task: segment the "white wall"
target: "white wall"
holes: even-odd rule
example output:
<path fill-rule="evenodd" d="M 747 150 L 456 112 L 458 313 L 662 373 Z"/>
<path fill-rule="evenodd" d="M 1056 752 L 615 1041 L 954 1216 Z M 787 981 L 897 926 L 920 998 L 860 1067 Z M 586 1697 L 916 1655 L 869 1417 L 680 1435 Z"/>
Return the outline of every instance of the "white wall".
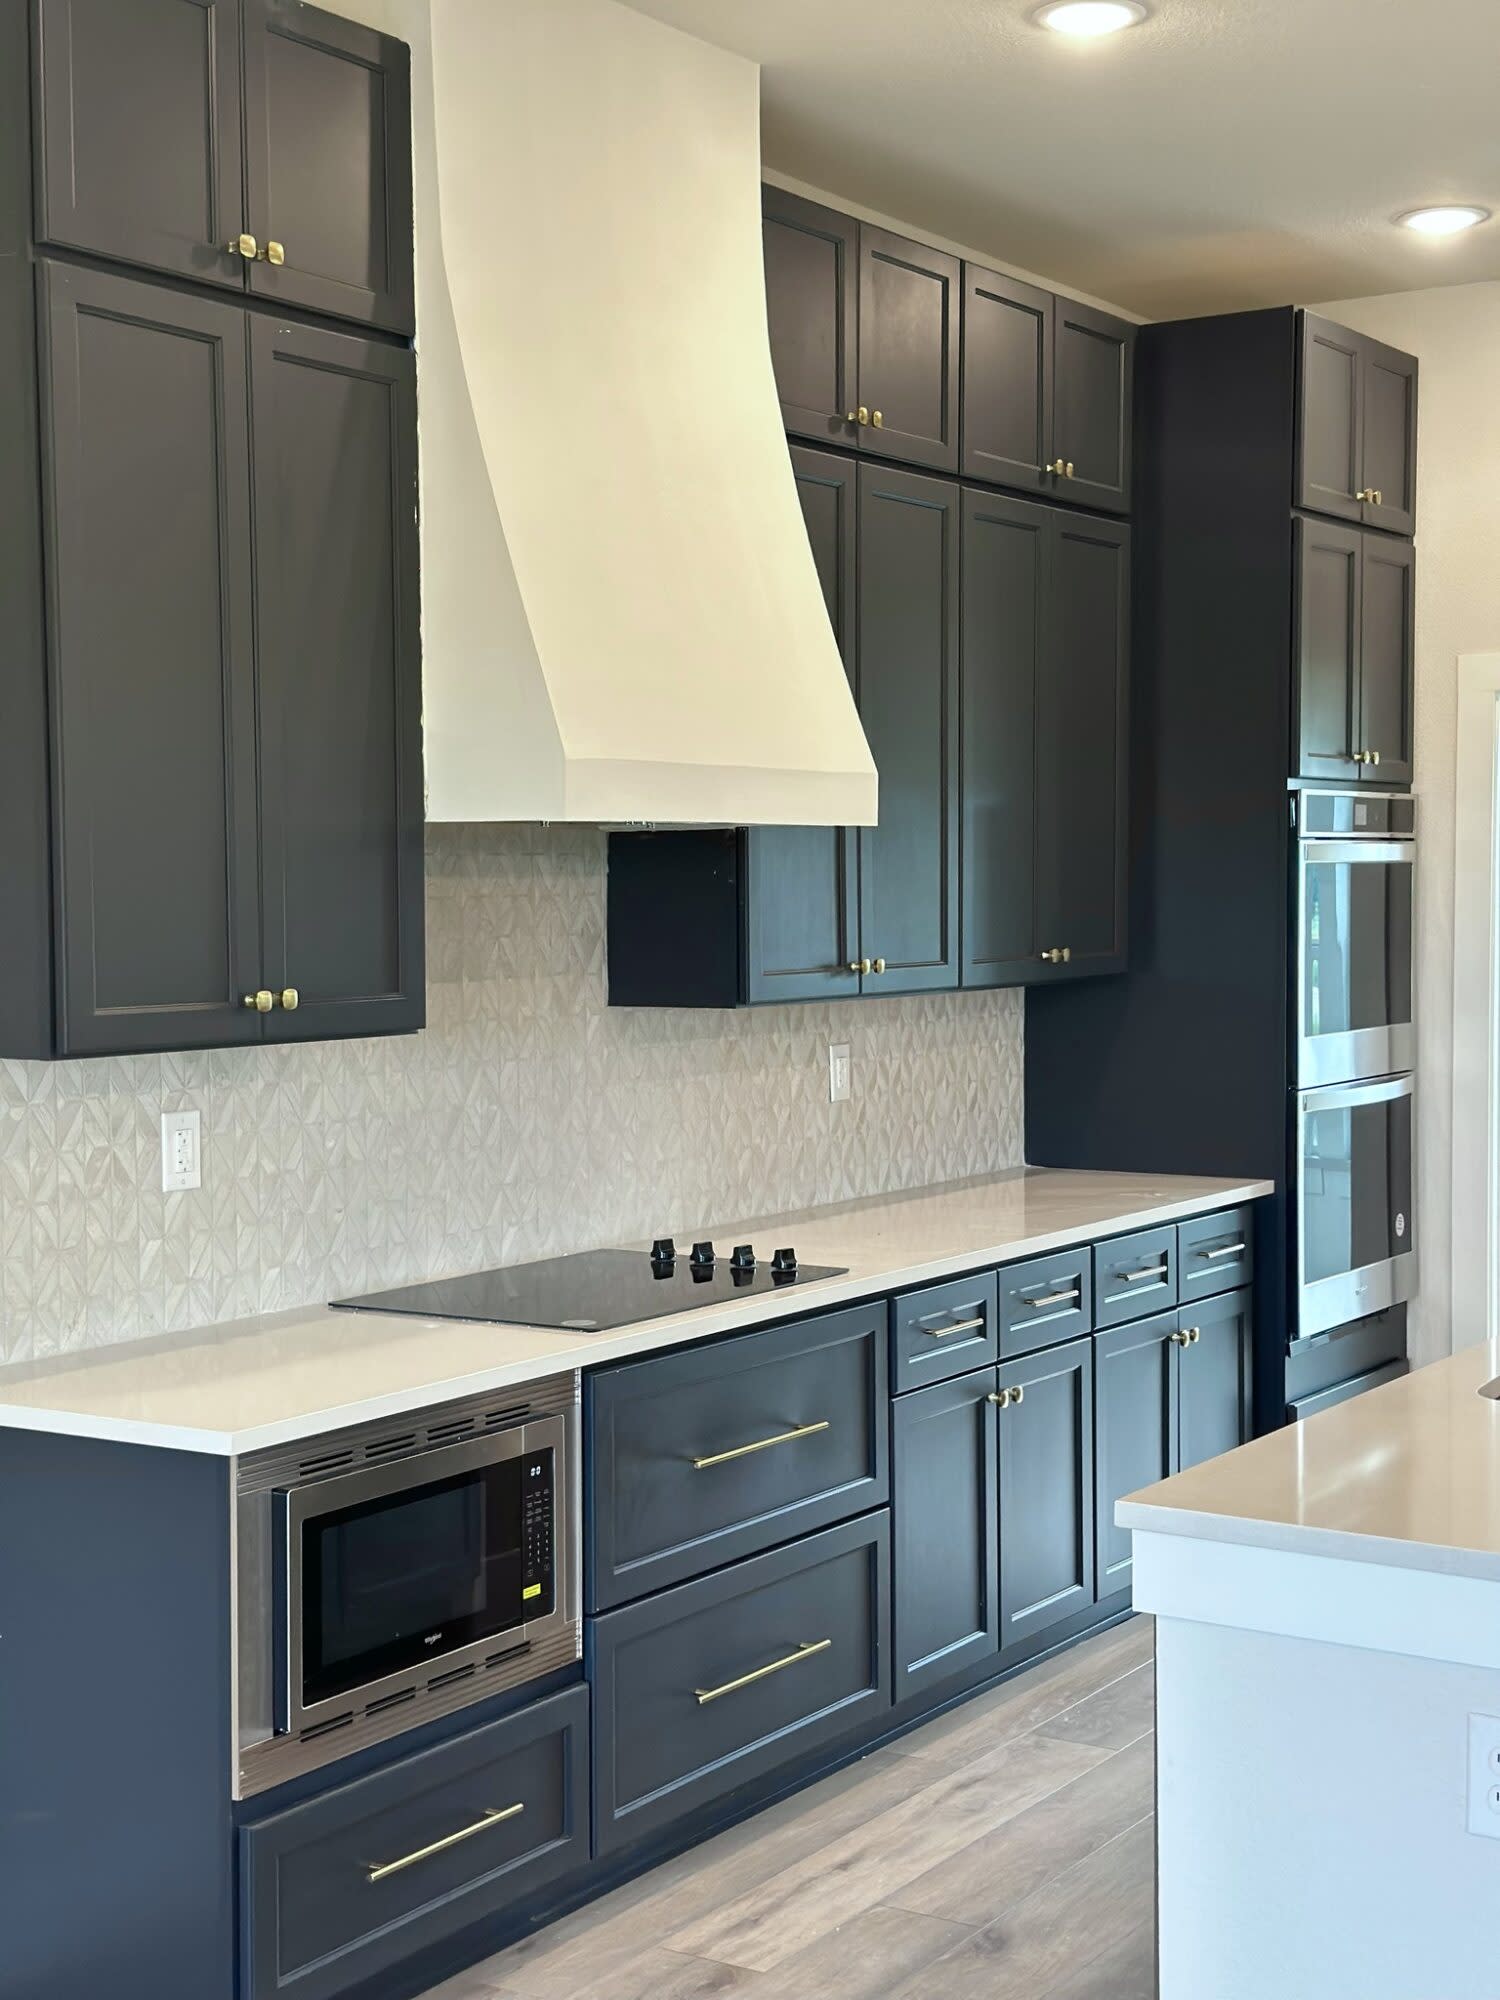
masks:
<path fill-rule="evenodd" d="M 1419 1295 L 1410 1313 L 1413 1362 L 1429 1360 L 1450 1352 L 1454 813 L 1457 656 L 1500 649 L 1500 283 L 1493 282 L 1324 304 L 1317 311 L 1420 357 L 1415 786 L 1419 801 L 1418 960 L 1418 1199 L 1421 1232 Z"/>

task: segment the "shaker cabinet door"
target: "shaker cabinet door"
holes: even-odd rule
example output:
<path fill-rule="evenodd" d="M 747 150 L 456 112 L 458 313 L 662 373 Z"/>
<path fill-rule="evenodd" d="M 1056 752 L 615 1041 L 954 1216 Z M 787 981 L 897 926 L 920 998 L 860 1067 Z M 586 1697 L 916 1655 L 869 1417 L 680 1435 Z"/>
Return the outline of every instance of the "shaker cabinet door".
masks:
<path fill-rule="evenodd" d="M 1409 785 L 1413 778 L 1413 720 L 1415 553 L 1411 542 L 1371 533 L 1362 537 L 1359 704 L 1359 742 L 1373 760 L 1363 766 L 1364 778 L 1372 783 Z"/>
<path fill-rule="evenodd" d="M 1361 536 L 1358 530 L 1301 517 L 1295 522 L 1297 771 L 1303 778 L 1344 783 L 1358 780 L 1362 767 L 1354 754 L 1357 748 L 1361 602 L 1360 579 Z"/>
<path fill-rule="evenodd" d="M 999 1411 L 1001 1647 L 1005 1650 L 1045 1632 L 1095 1602 L 1094 1411 L 1092 1340 L 1083 1338 L 1001 1366 L 998 1372 Z"/>
<path fill-rule="evenodd" d="M 290 0 L 245 0 L 244 58 L 248 227 L 268 254 L 250 265 L 252 291 L 269 300 L 408 334 L 414 330 L 410 64 L 405 44 L 341 17 Z"/>
<path fill-rule="evenodd" d="M 859 404 L 868 411 L 868 423 L 859 433 L 865 448 L 913 464 L 945 471 L 958 470 L 960 307 L 961 268 L 957 259 L 925 245 L 866 224 L 860 226 Z"/>
<path fill-rule="evenodd" d="M 1250 1353 L 1253 1293 L 1247 1289 L 1216 1296 L 1182 1309 L 1176 1324 L 1189 1339 L 1177 1346 L 1179 1391 L 1178 1471 L 1238 1447 L 1250 1434 Z"/>
<path fill-rule="evenodd" d="M 81 268 L 42 266 L 50 654 L 56 739 L 57 1053 L 70 1056 L 183 1049 L 259 1039 L 258 1016 L 241 1003 L 258 982 L 255 726 L 244 309 Z"/>
<path fill-rule="evenodd" d="M 1129 323 L 1079 303 L 1059 297 L 1055 310 L 1054 416 L 1052 430 L 1053 460 L 1064 468 L 1054 474 L 1051 485 L 1058 498 L 1113 512 L 1129 511 L 1131 484 L 1131 428 L 1135 328 Z"/>
<path fill-rule="evenodd" d="M 1131 1531 L 1115 1524 L 1115 1503 L 1125 1495 L 1170 1476 L 1177 1470 L 1179 1318 L 1174 1312 L 1132 1322 L 1099 1334 L 1094 1338 L 1098 1592 L 1100 1602 L 1131 1590 L 1133 1564 Z"/>
<path fill-rule="evenodd" d="M 261 712 L 263 886 L 266 982 L 279 999 L 290 988 L 298 1003 L 266 1018 L 277 1040 L 388 1033 L 421 1027 L 424 1016 L 424 912 L 414 358 L 410 351 L 352 336 L 256 320 L 251 329 L 258 662 Z"/>
<path fill-rule="evenodd" d="M 965 476 L 1034 492 L 1052 489 L 1047 466 L 1052 429 L 1055 297 L 1050 293 L 971 264 L 964 266 L 962 393 L 962 471 Z"/>
<path fill-rule="evenodd" d="M 1365 337 L 1362 356 L 1363 423 L 1362 428 L 1364 501 L 1361 514 L 1365 524 L 1409 537 L 1415 532 L 1415 501 L 1418 362 L 1414 357 Z"/>
<path fill-rule="evenodd" d="M 763 246 L 771 355 L 786 430 L 823 442 L 853 444 L 859 440 L 856 408 L 859 224 L 855 219 L 767 184 L 762 190 Z"/>
<path fill-rule="evenodd" d="M 38 239 L 243 292 L 246 264 L 228 245 L 250 227 L 244 216 L 241 159 L 240 0 L 36 0 L 36 226 Z"/>
<path fill-rule="evenodd" d="M 1298 480 L 1295 504 L 1313 511 L 1354 521 L 1362 518 L 1362 337 L 1306 311 L 1300 317 L 1298 415 Z"/>
<path fill-rule="evenodd" d="M 999 1645 L 997 1465 L 993 1367 L 896 1398 L 892 1410 L 894 1557 L 895 1697 L 897 1701 L 990 1658 Z"/>

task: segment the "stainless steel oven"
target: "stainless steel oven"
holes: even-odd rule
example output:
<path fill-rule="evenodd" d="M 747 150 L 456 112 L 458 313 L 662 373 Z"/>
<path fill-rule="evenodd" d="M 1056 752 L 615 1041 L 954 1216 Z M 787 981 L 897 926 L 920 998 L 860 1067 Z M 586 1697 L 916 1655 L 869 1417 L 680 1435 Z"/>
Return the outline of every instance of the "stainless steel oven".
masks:
<path fill-rule="evenodd" d="M 241 1795 L 577 1659 L 579 1563 L 576 1468 L 577 1378 L 569 1376 L 315 1439 L 244 1462 L 237 1481 L 238 1722 Z"/>
<path fill-rule="evenodd" d="M 1297 1093 L 1295 1143 L 1297 1298 L 1295 1338 L 1305 1339 L 1409 1298 L 1415 1281 L 1416 1234 L 1413 1204 L 1413 1080 L 1403 1076 L 1329 1086 Z"/>
<path fill-rule="evenodd" d="M 1299 1088 L 1395 1074 L 1412 1069 L 1414 1061 L 1413 962 L 1414 801 L 1408 796 L 1306 791 L 1298 796 L 1297 968 L 1297 1080 Z"/>

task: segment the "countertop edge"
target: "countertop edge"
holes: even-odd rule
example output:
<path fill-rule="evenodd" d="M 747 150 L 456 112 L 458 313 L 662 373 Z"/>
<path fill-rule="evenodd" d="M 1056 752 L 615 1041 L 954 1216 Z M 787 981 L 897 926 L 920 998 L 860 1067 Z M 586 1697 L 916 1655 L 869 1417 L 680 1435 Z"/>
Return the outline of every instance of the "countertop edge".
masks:
<path fill-rule="evenodd" d="M 1208 1510 L 1167 1507 L 1125 1498 L 1116 1503 L 1115 1523 L 1136 1533 L 1154 1533 L 1201 1542 L 1255 1548 L 1273 1554 L 1355 1561 L 1381 1568 L 1395 1568 L 1486 1582 L 1500 1582 L 1500 1552 L 1408 1540 L 1354 1531 L 1212 1513 Z"/>

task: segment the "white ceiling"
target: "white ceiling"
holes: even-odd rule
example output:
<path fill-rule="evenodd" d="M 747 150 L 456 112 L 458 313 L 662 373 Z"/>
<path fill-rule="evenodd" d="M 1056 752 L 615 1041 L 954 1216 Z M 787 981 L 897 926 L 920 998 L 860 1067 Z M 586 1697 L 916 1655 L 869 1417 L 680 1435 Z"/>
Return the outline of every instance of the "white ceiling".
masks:
<path fill-rule="evenodd" d="M 639 10 L 757 59 L 764 67 L 764 155 L 770 167 L 1153 318 L 1282 302 L 1313 302 L 1500 277 L 1500 218 L 1464 238 L 1436 244 L 1391 226 L 1391 216 L 1417 204 L 1463 199 L 1500 209 L 1500 150 L 1494 100 L 1500 61 L 1500 0 L 1158 0 L 1145 24 L 1101 43 L 1075 44 L 1029 23 L 1031 0 L 630 0 Z"/>

